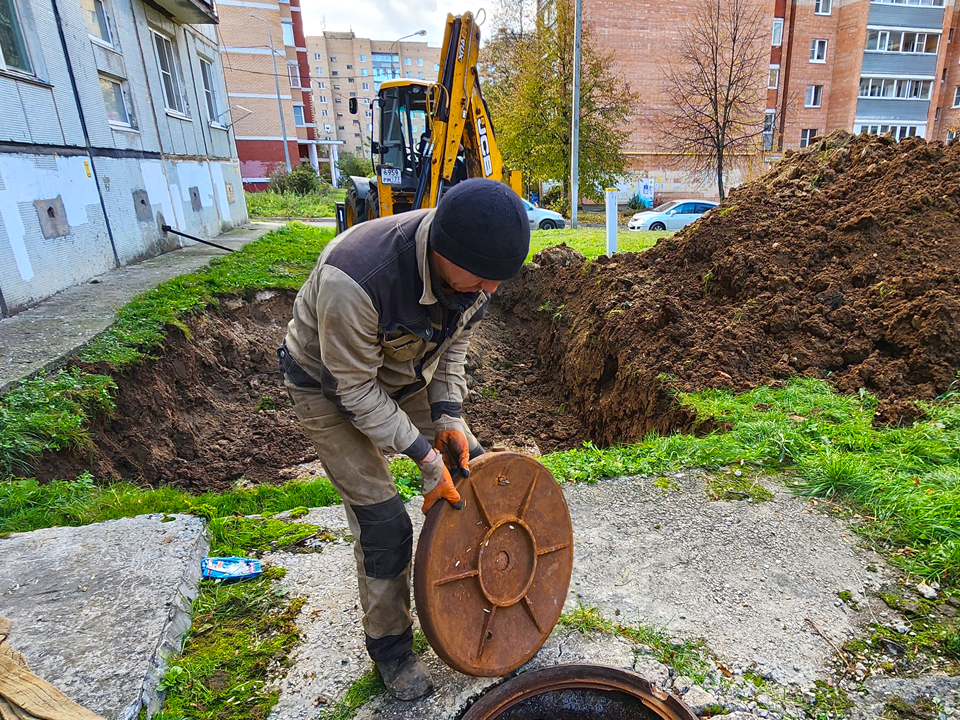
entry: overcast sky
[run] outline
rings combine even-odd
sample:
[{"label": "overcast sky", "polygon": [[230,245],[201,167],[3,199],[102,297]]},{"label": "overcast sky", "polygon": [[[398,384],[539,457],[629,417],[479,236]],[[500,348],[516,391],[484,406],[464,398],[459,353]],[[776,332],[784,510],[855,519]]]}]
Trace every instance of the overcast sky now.
[{"label": "overcast sky", "polygon": [[422,29],[428,31],[425,37],[410,38],[411,41],[426,41],[433,46],[440,46],[443,38],[444,25],[447,13],[460,14],[468,10],[477,11],[469,0],[338,0],[331,2],[324,0],[302,0],[301,5],[305,35],[319,35],[323,30],[334,31],[352,31],[359,37],[391,41]]}]

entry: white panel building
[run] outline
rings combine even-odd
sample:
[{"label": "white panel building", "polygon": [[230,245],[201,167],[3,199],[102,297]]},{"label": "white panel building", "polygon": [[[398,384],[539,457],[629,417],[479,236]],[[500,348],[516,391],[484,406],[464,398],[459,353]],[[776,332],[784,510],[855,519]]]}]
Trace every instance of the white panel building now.
[{"label": "white panel building", "polygon": [[220,59],[215,7],[201,0],[0,0],[0,317],[14,314],[65,288],[116,267],[178,248],[180,241],[160,231],[163,224],[206,239],[248,221]]}]

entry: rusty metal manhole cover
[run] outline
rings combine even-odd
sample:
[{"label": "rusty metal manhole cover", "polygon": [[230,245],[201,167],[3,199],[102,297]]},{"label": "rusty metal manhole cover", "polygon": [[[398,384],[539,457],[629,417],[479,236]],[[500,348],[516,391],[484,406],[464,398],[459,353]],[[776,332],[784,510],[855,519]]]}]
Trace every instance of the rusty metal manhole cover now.
[{"label": "rusty metal manhole cover", "polygon": [[573,561],[572,525],[564,495],[551,473],[539,461],[519,453],[488,453],[471,462],[471,476],[456,485],[464,501],[463,510],[455,510],[446,502],[438,502],[426,517],[418,544],[415,567],[415,591],[417,611],[425,634],[437,654],[453,669],[474,676],[503,676],[518,668],[537,653],[559,618],[568,591]]}]

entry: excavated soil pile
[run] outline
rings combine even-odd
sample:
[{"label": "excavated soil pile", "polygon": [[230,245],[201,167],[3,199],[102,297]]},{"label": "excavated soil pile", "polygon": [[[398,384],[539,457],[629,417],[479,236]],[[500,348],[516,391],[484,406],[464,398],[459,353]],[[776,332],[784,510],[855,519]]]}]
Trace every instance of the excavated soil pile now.
[{"label": "excavated soil pile", "polygon": [[839,131],[813,146],[786,156],[773,173],[733,191],[725,203],[680,234],[641,254],[625,254],[590,262],[567,247],[543,251],[503,293],[502,301],[540,340],[540,378],[557,382],[595,440],[606,443],[636,438],[653,429],[690,429],[695,420],[676,406],[668,391],[724,387],[743,389],[798,374],[828,378],[843,392],[865,388],[883,399],[877,417],[883,423],[909,420],[910,398],[933,398],[956,381],[960,354],[960,143],[948,147],[912,138],[897,144],[888,137],[854,136]]}]

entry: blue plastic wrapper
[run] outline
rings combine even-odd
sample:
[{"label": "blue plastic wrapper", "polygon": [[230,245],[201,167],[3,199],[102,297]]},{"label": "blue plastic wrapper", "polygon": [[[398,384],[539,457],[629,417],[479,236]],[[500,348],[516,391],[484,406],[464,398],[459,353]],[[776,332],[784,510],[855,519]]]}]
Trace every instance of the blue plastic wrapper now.
[{"label": "blue plastic wrapper", "polygon": [[202,578],[207,579],[240,580],[253,578],[262,574],[261,564],[259,560],[240,557],[206,557],[201,562]]}]

